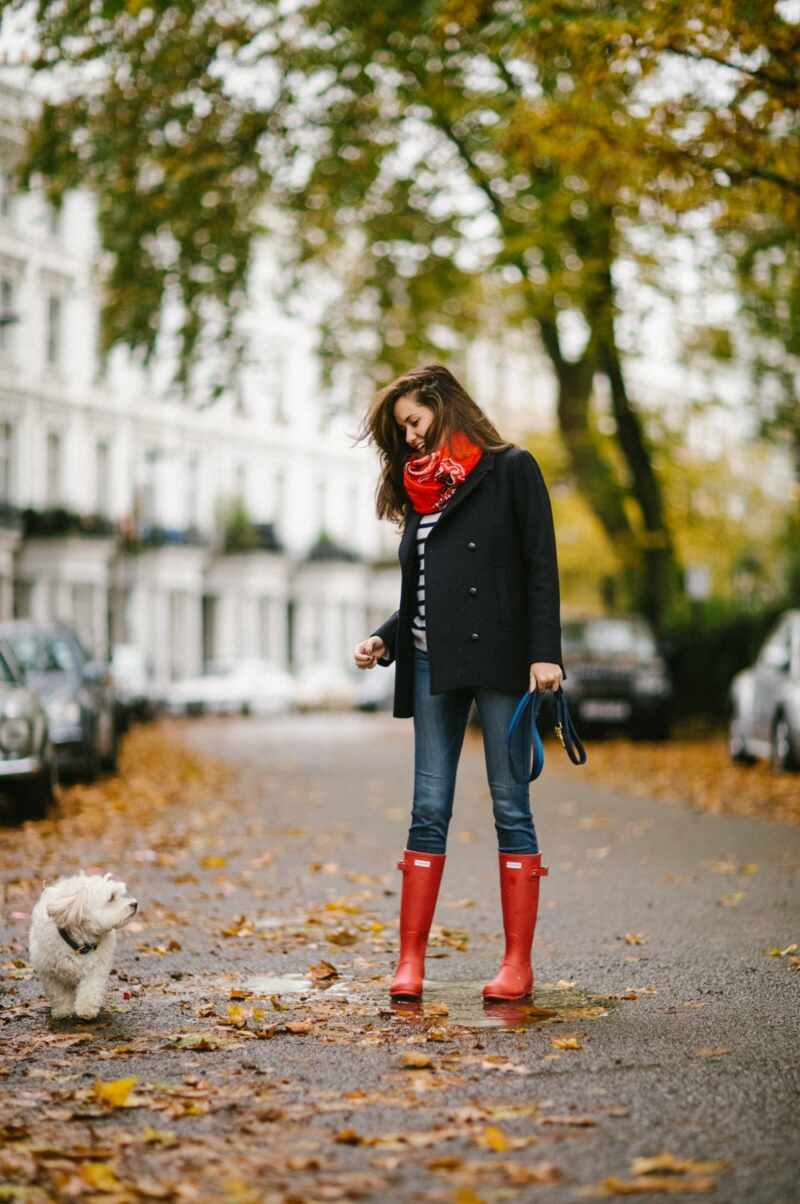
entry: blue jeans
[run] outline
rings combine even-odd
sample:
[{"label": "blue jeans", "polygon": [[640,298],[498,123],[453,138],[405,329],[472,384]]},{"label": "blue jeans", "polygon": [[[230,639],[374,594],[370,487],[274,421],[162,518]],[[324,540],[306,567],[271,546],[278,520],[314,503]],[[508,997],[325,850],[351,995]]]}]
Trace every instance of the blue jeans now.
[{"label": "blue jeans", "polygon": [[493,804],[494,821],[500,852],[531,854],[539,851],[529,800],[529,784],[517,785],[511,774],[507,746],[507,727],[517,702],[517,695],[485,688],[461,688],[434,695],[430,691],[430,671],[428,654],[415,646],[414,727],[415,766],[412,816],[406,848],[415,851],[444,854],[452,811],[457,768],[472,700],[474,695],[482,727],[487,775]]}]

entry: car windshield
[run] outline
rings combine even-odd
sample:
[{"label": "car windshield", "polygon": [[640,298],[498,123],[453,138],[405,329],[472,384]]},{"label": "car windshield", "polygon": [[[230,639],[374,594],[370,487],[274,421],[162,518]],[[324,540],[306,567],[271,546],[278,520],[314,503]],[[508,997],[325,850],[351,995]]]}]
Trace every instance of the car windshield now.
[{"label": "car windshield", "polygon": [[80,662],[76,648],[68,637],[58,633],[46,633],[32,632],[11,636],[9,642],[17,659],[27,673],[75,672],[80,669]]},{"label": "car windshield", "polygon": [[653,636],[645,626],[625,620],[598,619],[590,621],[565,623],[562,633],[565,653],[597,655],[625,655],[641,657],[654,657],[657,651]]}]

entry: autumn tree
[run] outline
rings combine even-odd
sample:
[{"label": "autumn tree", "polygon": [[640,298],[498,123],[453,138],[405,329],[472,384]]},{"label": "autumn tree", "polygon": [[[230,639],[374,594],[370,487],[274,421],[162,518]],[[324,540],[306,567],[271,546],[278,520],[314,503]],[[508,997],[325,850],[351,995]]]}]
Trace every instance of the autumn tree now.
[{"label": "autumn tree", "polygon": [[[391,0],[369,11],[353,0],[314,0],[293,9],[264,0],[234,9],[216,2],[94,3],[38,0],[39,70],[69,69],[69,95],[44,107],[21,171],[26,182],[41,177],[54,201],[70,186],[89,183],[100,197],[100,227],[108,265],[103,341],[154,354],[165,297],[175,296],[184,310],[178,380],[187,385],[206,323],[222,313],[230,339],[244,298],[253,240],[269,217],[298,281],[322,264],[340,286],[323,324],[323,351],[330,360],[363,361],[377,377],[407,366],[423,355],[452,355],[491,319],[535,331],[558,380],[558,419],[575,479],[625,567],[629,597],[658,621],[678,579],[676,557],[646,430],[629,390],[619,332],[618,265],[627,260],[651,268],[630,233],[655,221],[674,228],[684,211],[710,204],[717,192],[742,185],[737,166],[748,148],[750,175],[766,188],[784,188],[770,153],[747,126],[744,87],[736,123],[707,104],[703,129],[692,131],[691,117],[700,102],[687,86],[674,99],[658,80],[666,60],[729,56],[728,30],[746,57],[744,5],[675,5],[509,0]],[[597,432],[597,383],[604,380],[616,436],[612,455]],[[754,39],[771,37],[772,8],[759,24]]]}]

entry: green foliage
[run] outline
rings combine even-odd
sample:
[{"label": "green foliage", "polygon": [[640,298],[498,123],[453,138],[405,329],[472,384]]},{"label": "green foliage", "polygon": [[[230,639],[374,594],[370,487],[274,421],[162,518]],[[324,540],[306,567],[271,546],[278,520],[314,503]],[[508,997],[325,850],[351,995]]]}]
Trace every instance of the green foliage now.
[{"label": "green foliage", "polygon": [[262,546],[262,538],[251,518],[242,497],[235,497],[218,505],[218,524],[222,532],[223,546],[225,552],[235,552],[255,550]]},{"label": "green foliage", "polygon": [[[233,10],[221,0],[94,3],[38,0],[39,70],[68,67],[67,97],[47,107],[32,136],[22,176],[43,179],[53,201],[78,182],[99,195],[106,295],[102,345],[126,344],[151,358],[168,304],[174,302],[180,325],[178,383],[188,387],[193,360],[209,336],[238,356],[237,316],[245,300],[252,244],[268,212],[294,285],[317,279],[319,265],[338,286],[323,315],[321,349],[329,375],[341,360],[378,381],[431,356],[455,363],[473,338],[492,327],[515,324],[543,347],[558,383],[558,417],[573,477],[622,563],[627,593],[658,622],[678,586],[679,555],[654,458],[658,449],[628,390],[620,332],[619,268],[635,264],[640,279],[663,285],[657,241],[636,235],[657,226],[670,234],[712,223],[730,255],[746,319],[760,339],[753,365],[766,432],[800,441],[795,393],[800,155],[797,118],[800,41],[775,3],[620,0],[611,7],[549,0],[395,0],[367,8],[358,0],[307,0],[301,7],[263,0]],[[603,377],[615,426],[613,441],[598,432],[594,385]],[[731,342],[717,331],[706,350],[730,358]],[[567,320],[585,332],[579,351],[568,350]]]},{"label": "green foliage", "polygon": [[786,605],[782,602],[777,602],[768,607],[752,609],[714,598],[706,603],[697,603],[681,618],[667,621],[664,634],[668,651],[667,658],[674,687],[674,714],[678,717],[703,715],[722,724],[729,714],[728,700],[730,683],[736,673],[752,664],[761,645]]},{"label": "green foliage", "polygon": [[[40,0],[37,10],[41,52],[34,68],[47,73],[55,64],[70,67],[71,92],[65,99],[45,105],[31,135],[19,176],[26,187],[41,181],[51,202],[58,205],[69,187],[88,186],[97,194],[99,231],[104,252],[101,351],[122,343],[151,361],[169,302],[178,314],[177,383],[185,390],[205,332],[210,333],[237,359],[241,352],[234,316],[244,302],[253,240],[263,229],[263,200],[270,179],[261,161],[259,145],[270,117],[258,104],[239,100],[227,90],[219,69],[247,51],[257,31],[253,23],[214,3],[92,4],[71,0],[56,6]],[[217,394],[225,385],[221,378],[211,388]]]}]

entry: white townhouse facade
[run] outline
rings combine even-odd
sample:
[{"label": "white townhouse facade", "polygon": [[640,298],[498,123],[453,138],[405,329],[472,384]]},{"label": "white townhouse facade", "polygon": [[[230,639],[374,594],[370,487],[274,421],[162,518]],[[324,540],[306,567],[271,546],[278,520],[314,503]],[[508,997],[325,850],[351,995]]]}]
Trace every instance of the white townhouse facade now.
[{"label": "white townhouse facade", "polygon": [[[166,359],[145,370],[123,351],[115,351],[102,372],[96,350],[100,302],[97,268],[100,250],[91,195],[72,191],[58,214],[37,193],[13,195],[10,171],[20,146],[20,116],[28,100],[22,90],[0,78],[0,617],[67,621],[100,658],[117,643],[136,644],[157,681],[198,673],[205,662],[259,656],[296,671],[319,659],[351,667],[353,646],[397,607],[396,529],[373,514],[378,462],[374,449],[353,443],[360,415],[330,416],[332,398],[322,394],[315,363],[313,313],[289,319],[271,300],[269,248],[257,252],[247,320],[251,342],[247,363],[228,395],[202,408],[170,394]],[[502,355],[495,346],[470,350],[481,402],[511,439],[530,426],[530,356]],[[546,424],[549,399],[539,401],[539,423]],[[520,396],[516,410],[495,398]]]}]

